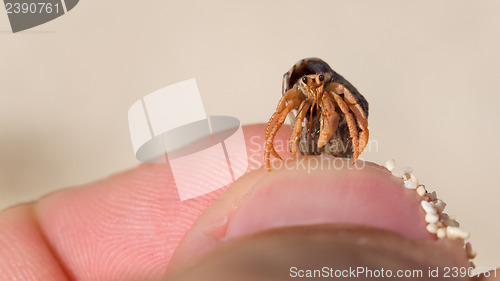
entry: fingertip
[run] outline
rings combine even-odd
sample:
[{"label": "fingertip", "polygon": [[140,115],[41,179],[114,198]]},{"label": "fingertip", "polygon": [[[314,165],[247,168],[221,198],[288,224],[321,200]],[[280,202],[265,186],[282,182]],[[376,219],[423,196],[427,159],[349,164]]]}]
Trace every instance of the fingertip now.
[{"label": "fingertip", "polygon": [[49,195],[38,202],[35,208],[40,221],[40,227],[46,233],[47,239],[63,262],[75,276],[77,280],[149,279],[161,276],[177,244],[194,221],[216,195],[211,193],[198,200],[180,201],[170,172],[166,165],[143,164],[134,169],[91,184],[65,190]]},{"label": "fingertip", "polygon": [[47,242],[44,235],[40,230],[32,209],[32,204],[21,204],[2,211],[0,215],[0,280],[68,280],[67,275],[63,266],[53,254],[51,247]]},{"label": "fingertip", "polygon": [[[64,266],[63,272],[71,272],[71,279],[83,280],[148,279],[162,276],[176,247],[193,223],[200,215],[228,186],[223,187],[204,195],[188,200],[181,201],[170,166],[163,164],[142,164],[136,168],[93,183],[59,191],[46,196],[32,206],[3,212],[0,222],[8,223],[9,230],[1,232],[0,237],[6,233],[16,234],[18,239],[27,242],[25,250],[39,245],[46,254],[32,255],[41,259],[46,271],[55,272],[51,280],[56,280],[57,272],[48,265],[52,259]],[[265,125],[261,124],[242,126],[245,139],[248,158],[248,170],[259,168],[263,163]],[[284,145],[290,133],[288,128],[283,128],[276,138],[276,145]],[[14,252],[8,252],[5,256],[12,255],[16,252],[23,253],[23,249],[12,248]],[[198,184],[203,185],[211,182],[210,175]],[[13,218],[23,217],[12,226]],[[2,240],[11,243],[12,238]],[[12,215],[12,211],[23,213]],[[29,234],[24,239],[23,233]],[[44,272],[41,268],[38,272]]]}]

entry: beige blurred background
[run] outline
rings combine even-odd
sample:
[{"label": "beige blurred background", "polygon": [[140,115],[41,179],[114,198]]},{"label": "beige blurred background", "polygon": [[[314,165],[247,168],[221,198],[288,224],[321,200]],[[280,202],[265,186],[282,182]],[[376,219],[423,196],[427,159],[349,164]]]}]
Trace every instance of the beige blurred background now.
[{"label": "beige blurred background", "polygon": [[472,241],[479,254],[476,260],[477,266],[500,266],[500,260],[500,213],[498,176],[500,164],[498,112],[500,104],[500,2],[496,1],[208,1],[154,1],[84,0],[64,16],[41,26],[16,34],[11,33],[6,14],[0,11],[0,209],[21,202],[29,201],[56,190],[93,181],[138,165],[132,150],[127,121],[127,109],[141,97],[159,88],[193,77],[197,79],[207,114],[236,116],[245,124],[266,122],[272,113],[281,94],[281,77],[299,58],[320,56],[358,88],[370,103],[370,138],[378,143],[378,148],[364,153],[361,158],[381,163],[394,157],[400,165],[413,167],[420,180],[449,204],[447,208],[473,235]]}]

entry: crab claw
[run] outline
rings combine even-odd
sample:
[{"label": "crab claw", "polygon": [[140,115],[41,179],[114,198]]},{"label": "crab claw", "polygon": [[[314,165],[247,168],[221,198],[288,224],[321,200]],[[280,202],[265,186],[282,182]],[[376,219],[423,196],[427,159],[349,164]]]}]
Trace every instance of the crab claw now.
[{"label": "crab claw", "polygon": [[318,139],[318,148],[322,147],[331,139],[335,132],[337,128],[339,121],[339,116],[335,110],[335,108],[331,100],[327,95],[323,95],[321,103],[322,104],[321,108],[320,129],[320,135]]}]

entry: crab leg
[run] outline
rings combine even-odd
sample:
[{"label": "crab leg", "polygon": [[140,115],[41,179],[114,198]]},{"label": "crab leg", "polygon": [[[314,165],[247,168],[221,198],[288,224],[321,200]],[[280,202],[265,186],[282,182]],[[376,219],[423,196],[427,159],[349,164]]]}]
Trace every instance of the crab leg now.
[{"label": "crab leg", "polygon": [[[280,116],[283,111],[286,107],[286,103],[300,96],[298,91],[295,89],[291,89],[285,93],[281,98],[277,106],[276,110],[271,117],[268,123],[266,129],[265,138],[267,141],[269,134],[269,132],[272,127],[276,126],[276,121],[278,116]],[[279,159],[281,159],[277,152],[275,151],[274,146],[271,146],[271,149],[270,153],[274,156]]]},{"label": "crab leg", "polygon": [[334,134],[337,128],[339,121],[339,117],[337,113],[333,104],[330,96],[324,94],[322,98],[321,116],[320,123],[320,135],[318,139],[318,148],[320,148],[326,144],[330,140]]},{"label": "crab leg", "polygon": [[[273,144],[273,139],[277,132],[285,121],[287,116],[290,111],[296,108],[300,105],[303,100],[303,98],[299,96],[290,101],[282,112],[278,113],[279,117],[278,121],[273,125],[268,134],[266,140],[264,155],[265,165],[266,169],[269,171],[271,170],[270,165],[270,155],[271,153],[278,158],[281,159],[274,149]],[[269,128],[269,123],[268,126]]]},{"label": "crab leg", "polygon": [[337,83],[333,83],[335,88],[338,93],[344,93],[344,99],[351,110],[354,114],[356,118],[358,125],[361,130],[359,133],[359,155],[364,150],[367,145],[369,137],[368,123],[366,115],[362,107],[358,104],[356,100],[350,91],[346,87],[342,85]]},{"label": "crab leg", "polygon": [[290,145],[290,152],[291,152],[294,157],[296,153],[296,151],[297,143],[302,130],[302,125],[303,119],[304,119],[307,112],[311,105],[311,101],[309,100],[304,100],[299,107],[299,108],[294,126],[293,132],[291,137],[290,140],[289,147]]},{"label": "crab leg", "polygon": [[265,136],[267,140],[269,133],[271,127],[275,125],[276,124],[273,124],[277,115],[281,114],[286,107],[286,102],[290,101],[294,99],[299,96],[299,92],[294,88],[289,90],[284,94],[283,95],[278,103],[276,110],[271,117],[266,128],[266,131]]},{"label": "crab leg", "polygon": [[349,108],[342,98],[336,93],[333,91],[329,93],[334,97],[335,101],[338,105],[345,116],[349,131],[352,140],[353,152],[353,156],[354,162],[356,162],[359,155],[358,133],[358,129],[356,125],[356,123],[353,116],[350,112]]}]

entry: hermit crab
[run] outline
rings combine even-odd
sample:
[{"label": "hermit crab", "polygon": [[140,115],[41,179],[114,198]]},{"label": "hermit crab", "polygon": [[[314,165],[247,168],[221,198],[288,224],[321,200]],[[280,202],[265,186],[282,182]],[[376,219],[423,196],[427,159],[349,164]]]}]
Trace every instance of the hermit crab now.
[{"label": "hermit crab", "polygon": [[273,143],[274,137],[285,121],[290,112],[293,128],[289,143],[290,152],[295,156],[297,145],[302,155],[318,155],[323,153],[340,157],[352,158],[355,162],[368,143],[369,136],[368,123],[368,103],[355,87],[335,71],[325,62],[318,58],[308,58],[298,61],[283,77],[282,96],[274,113],[267,124],[265,135],[266,139],[264,157],[266,170],[271,171],[270,154],[281,159],[274,148]]}]

